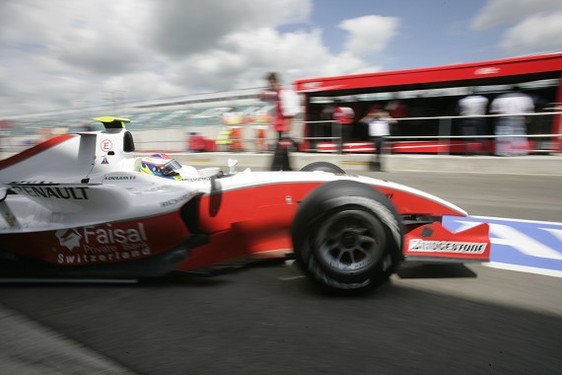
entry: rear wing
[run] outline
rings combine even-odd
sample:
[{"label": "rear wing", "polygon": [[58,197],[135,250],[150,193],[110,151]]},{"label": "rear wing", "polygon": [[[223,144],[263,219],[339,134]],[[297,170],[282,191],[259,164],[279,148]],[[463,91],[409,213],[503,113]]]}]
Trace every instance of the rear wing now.
[{"label": "rear wing", "polygon": [[131,119],[109,116],[101,116],[99,117],[94,118],[94,120],[101,122],[104,126],[106,130],[109,129],[125,129],[125,124],[131,123]]},{"label": "rear wing", "polygon": [[33,147],[0,162],[0,186],[19,182],[34,183],[80,183],[95,175],[107,173],[120,169],[120,163],[126,159],[131,159],[131,154],[135,149],[133,138],[130,132],[126,130],[125,125],[131,121],[123,118],[108,116],[95,118],[104,125],[105,131],[87,132],[75,134],[67,134],[52,138]]}]

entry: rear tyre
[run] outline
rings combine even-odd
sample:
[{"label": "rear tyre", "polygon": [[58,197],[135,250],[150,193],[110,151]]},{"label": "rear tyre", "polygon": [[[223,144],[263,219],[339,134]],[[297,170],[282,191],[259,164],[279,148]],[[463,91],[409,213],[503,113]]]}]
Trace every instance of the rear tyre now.
[{"label": "rear tyre", "polygon": [[402,231],[399,216],[389,199],[372,187],[358,182],[345,180],[327,183],[316,189],[304,199],[295,217],[292,228],[292,238],[296,262],[307,276],[315,283],[332,291],[351,292],[372,289],[384,283],[396,269],[402,259]]},{"label": "rear tyre", "polygon": [[300,171],[306,171],[310,172],[315,171],[321,171],[328,172],[336,174],[346,174],[346,173],[343,169],[336,165],[328,162],[314,162],[307,165],[300,169]]}]

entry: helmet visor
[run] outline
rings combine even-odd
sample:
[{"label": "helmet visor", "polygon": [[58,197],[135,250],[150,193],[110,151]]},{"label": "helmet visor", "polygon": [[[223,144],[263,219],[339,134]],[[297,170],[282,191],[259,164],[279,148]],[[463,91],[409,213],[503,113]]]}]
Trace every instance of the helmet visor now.
[{"label": "helmet visor", "polygon": [[165,175],[172,175],[176,173],[176,171],[182,168],[181,164],[176,160],[174,159],[164,165],[161,169],[162,173]]}]

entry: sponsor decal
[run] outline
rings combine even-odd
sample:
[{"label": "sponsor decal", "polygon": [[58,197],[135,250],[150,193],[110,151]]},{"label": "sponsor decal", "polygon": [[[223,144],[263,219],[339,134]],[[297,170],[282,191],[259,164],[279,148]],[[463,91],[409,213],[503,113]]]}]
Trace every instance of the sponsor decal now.
[{"label": "sponsor decal", "polygon": [[109,181],[116,181],[135,180],[136,178],[136,176],[124,175],[113,175],[109,176],[106,176],[105,175],[104,180]]},{"label": "sponsor decal", "polygon": [[20,185],[10,187],[19,194],[26,195],[30,197],[67,200],[88,200],[88,187],[60,187],[54,186]]},{"label": "sponsor decal", "polygon": [[474,74],[477,75],[483,75],[494,74],[500,72],[500,68],[494,67],[487,67],[483,68],[480,68],[475,70]]},{"label": "sponsor decal", "polygon": [[191,177],[187,176],[189,177],[183,177],[182,176],[181,181],[188,181],[192,182],[201,181],[212,181],[213,177]]},{"label": "sponsor decal", "polygon": [[322,86],[322,83],[320,82],[307,82],[303,84],[303,89],[309,90],[312,89],[318,88]]},{"label": "sponsor decal", "polygon": [[445,252],[454,253],[477,254],[483,254],[487,247],[487,243],[475,242],[466,242],[444,241],[427,241],[419,239],[410,239],[409,244],[408,251],[413,252]]},{"label": "sponsor decal", "polygon": [[56,231],[55,235],[60,246],[52,249],[56,254],[56,262],[63,265],[82,265],[98,263],[123,261],[130,260],[150,255],[151,251],[143,222],[132,224],[115,226],[111,224],[65,229]]},{"label": "sponsor decal", "polygon": [[82,237],[79,232],[75,229],[65,229],[63,230],[59,230],[55,232],[55,234],[59,241],[59,245],[66,247],[68,250],[73,251],[73,249],[80,246],[80,240]]},{"label": "sponsor decal", "polygon": [[105,139],[100,142],[100,148],[103,152],[107,152],[113,149],[112,141],[108,139]]},{"label": "sponsor decal", "polygon": [[181,196],[180,197],[171,199],[160,203],[160,206],[163,207],[167,207],[175,205],[178,203],[181,203],[188,199],[190,196],[190,194],[185,194]]}]

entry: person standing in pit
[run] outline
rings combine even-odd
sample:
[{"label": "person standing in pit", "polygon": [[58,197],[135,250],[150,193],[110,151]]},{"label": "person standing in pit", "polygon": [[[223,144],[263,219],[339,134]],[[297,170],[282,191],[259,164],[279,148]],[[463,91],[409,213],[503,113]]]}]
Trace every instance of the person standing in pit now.
[{"label": "person standing in pit", "polygon": [[274,156],[271,168],[273,170],[291,170],[288,154],[288,148],[294,144],[293,140],[289,136],[292,126],[293,120],[300,110],[299,100],[297,94],[293,91],[285,88],[281,85],[279,77],[277,73],[269,73],[266,77],[269,88],[261,93],[261,99],[265,101],[271,101],[275,103],[274,115],[272,117],[272,126],[277,135],[277,139]]},{"label": "person standing in pit", "polygon": [[368,125],[369,137],[372,139],[375,150],[375,157],[374,161],[370,163],[370,170],[379,171],[383,171],[382,160],[382,155],[385,144],[385,138],[390,135],[390,124],[395,123],[395,120],[385,111],[380,107],[375,107],[370,110],[368,114],[360,120],[362,122]]},{"label": "person standing in pit", "polygon": [[485,135],[485,127],[486,121],[484,115],[486,115],[488,103],[489,102],[487,98],[481,95],[474,94],[474,90],[471,88],[468,96],[467,96],[458,101],[458,111],[460,115],[465,117],[461,119],[461,135],[468,137],[463,139],[465,155],[472,155],[483,154],[485,151],[485,144],[482,137]]},{"label": "person standing in pit", "polygon": [[522,92],[520,88],[516,86],[512,92],[505,93],[500,95],[492,101],[490,111],[504,116],[498,118],[495,129],[495,133],[498,137],[496,140],[496,149],[495,154],[498,156],[505,156],[526,155],[530,152],[526,135],[526,118],[524,114],[534,112],[535,107],[532,98],[528,95]]}]

